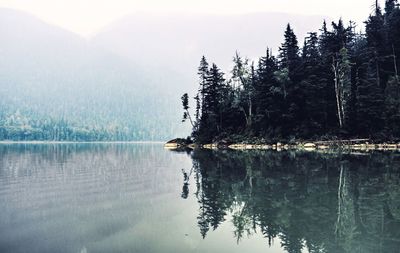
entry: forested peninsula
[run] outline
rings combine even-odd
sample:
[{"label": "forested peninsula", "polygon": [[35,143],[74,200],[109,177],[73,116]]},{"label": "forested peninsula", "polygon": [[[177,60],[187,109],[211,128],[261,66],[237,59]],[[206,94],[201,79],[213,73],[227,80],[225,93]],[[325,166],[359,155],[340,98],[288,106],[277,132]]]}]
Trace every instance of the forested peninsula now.
[{"label": "forested peninsula", "polygon": [[380,7],[377,2],[363,29],[353,22],[345,23],[341,20],[328,24],[324,21],[319,32],[309,32],[301,48],[290,23],[284,32],[284,40],[279,49],[279,54],[275,55],[267,47],[266,54],[254,62],[236,53],[233,58],[233,66],[228,78],[216,64],[208,62],[207,58],[203,56],[198,69],[199,81],[198,93],[194,96],[193,105],[188,94],[182,95],[182,103],[184,111],[183,120],[190,122],[193,128],[191,138],[196,143],[201,144],[221,142],[232,143],[274,143],[278,142],[293,143],[302,140],[314,141],[358,138],[384,142],[397,142],[400,137],[400,85],[399,76],[400,34],[400,8],[397,0],[386,0],[385,7]]}]

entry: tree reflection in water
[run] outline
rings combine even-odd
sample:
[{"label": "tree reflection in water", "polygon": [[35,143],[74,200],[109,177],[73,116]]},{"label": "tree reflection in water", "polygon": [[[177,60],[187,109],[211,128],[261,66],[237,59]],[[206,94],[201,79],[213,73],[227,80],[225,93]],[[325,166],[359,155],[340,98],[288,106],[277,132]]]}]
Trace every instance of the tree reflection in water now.
[{"label": "tree reflection in water", "polygon": [[187,198],[189,194],[189,179],[193,171],[197,189],[195,195],[199,204],[198,226],[204,239],[211,228],[215,230],[225,221],[233,223],[235,229],[234,234],[238,243],[245,237],[250,236],[254,233],[262,233],[270,246],[275,238],[279,238],[282,248],[288,252],[301,252],[304,248],[311,252],[397,252],[400,247],[400,154],[394,153],[376,153],[360,154],[293,152],[251,151],[224,151],[196,150],[192,152],[193,165],[192,172],[184,172],[184,183],[182,197]]}]

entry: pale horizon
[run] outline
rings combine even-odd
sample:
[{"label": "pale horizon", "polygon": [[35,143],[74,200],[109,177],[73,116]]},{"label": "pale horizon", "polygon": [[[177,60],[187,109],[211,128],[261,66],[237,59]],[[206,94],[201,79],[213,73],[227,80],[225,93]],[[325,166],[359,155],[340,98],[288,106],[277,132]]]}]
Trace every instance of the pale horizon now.
[{"label": "pale horizon", "polygon": [[[104,0],[100,1],[90,0],[83,1],[73,0],[39,0],[35,1],[21,0],[0,0],[0,8],[7,8],[27,12],[48,23],[68,30],[86,37],[93,35],[110,24],[125,16],[140,13],[169,14],[173,13],[194,14],[203,14],[226,15],[236,14],[267,13],[283,13],[299,15],[308,15],[328,17],[335,20],[342,18],[346,21],[350,19],[356,22],[359,28],[372,11],[373,1],[358,0],[349,2],[344,0],[334,1],[308,0],[299,2],[290,0],[283,0],[279,2],[268,0],[232,1],[224,0],[216,2],[209,0],[202,1],[174,0],[166,2],[161,0],[141,1],[132,1],[124,0],[110,1]],[[380,0],[382,8],[385,1]]]}]

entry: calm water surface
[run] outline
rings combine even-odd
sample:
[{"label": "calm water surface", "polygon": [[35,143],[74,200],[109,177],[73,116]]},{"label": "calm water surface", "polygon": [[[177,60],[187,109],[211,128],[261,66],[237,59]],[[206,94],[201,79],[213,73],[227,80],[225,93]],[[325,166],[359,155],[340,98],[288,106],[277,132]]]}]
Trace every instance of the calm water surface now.
[{"label": "calm water surface", "polygon": [[400,153],[349,154],[343,153],[321,154],[313,152],[233,151],[197,151],[190,153],[166,151],[160,144],[0,144],[0,252],[58,253],[125,252],[145,253],[156,252],[364,252],[400,252]]}]

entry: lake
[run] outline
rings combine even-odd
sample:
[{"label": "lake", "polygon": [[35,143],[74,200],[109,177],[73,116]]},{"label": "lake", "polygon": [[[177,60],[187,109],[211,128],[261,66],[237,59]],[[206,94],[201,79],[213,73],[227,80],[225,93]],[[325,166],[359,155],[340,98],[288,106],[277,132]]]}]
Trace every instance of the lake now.
[{"label": "lake", "polygon": [[165,150],[162,144],[151,143],[143,144],[0,144],[0,252],[59,253],[124,252],[146,253],[155,252],[277,252],[400,252],[400,154],[388,152],[357,153],[337,152],[320,153],[316,152],[272,151],[223,151],[197,150],[193,152],[177,152]]}]

